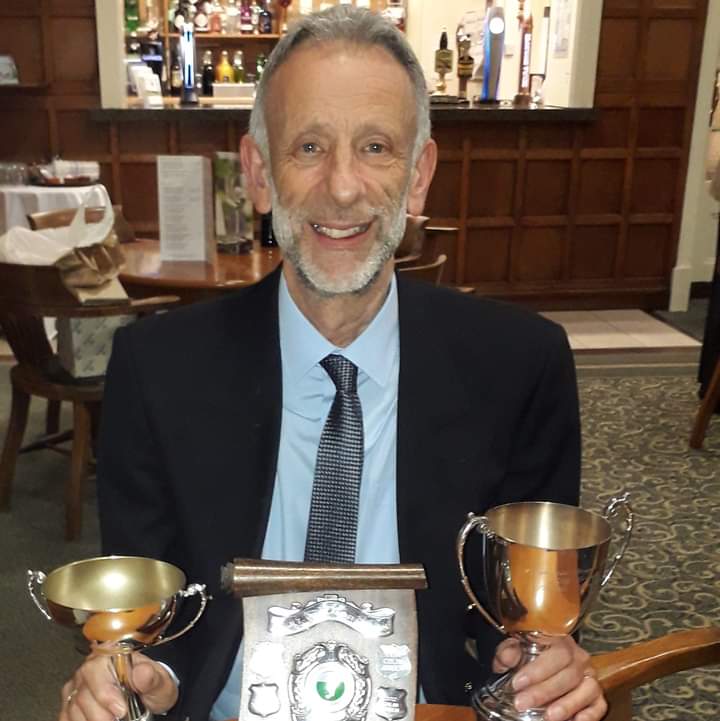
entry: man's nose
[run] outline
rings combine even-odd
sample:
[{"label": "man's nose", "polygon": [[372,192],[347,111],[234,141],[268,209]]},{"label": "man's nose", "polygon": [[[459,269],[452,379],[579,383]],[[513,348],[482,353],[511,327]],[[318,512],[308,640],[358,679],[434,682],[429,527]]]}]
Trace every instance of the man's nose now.
[{"label": "man's nose", "polygon": [[330,194],[337,205],[344,207],[350,206],[358,200],[362,193],[363,183],[357,164],[357,160],[351,150],[337,150],[333,155],[328,172],[328,186]]}]

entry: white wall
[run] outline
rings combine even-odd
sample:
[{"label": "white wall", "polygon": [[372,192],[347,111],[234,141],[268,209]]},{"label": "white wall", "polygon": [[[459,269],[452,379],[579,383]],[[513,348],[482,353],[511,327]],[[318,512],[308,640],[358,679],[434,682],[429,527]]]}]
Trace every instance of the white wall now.
[{"label": "white wall", "polygon": [[709,281],[713,274],[718,221],[714,216],[720,209],[720,205],[709,196],[705,179],[705,165],[709,134],[708,120],[712,101],[712,91],[716,68],[720,66],[720,2],[709,2],[695,111],[676,265],[673,269],[669,309],[674,311],[688,309],[691,282]]}]

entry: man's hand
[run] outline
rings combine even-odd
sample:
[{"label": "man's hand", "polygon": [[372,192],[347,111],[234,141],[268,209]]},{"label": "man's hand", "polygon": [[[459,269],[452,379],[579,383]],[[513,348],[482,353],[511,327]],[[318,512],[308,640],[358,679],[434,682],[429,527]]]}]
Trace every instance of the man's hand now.
[{"label": "man's hand", "polygon": [[[545,717],[548,721],[599,721],[607,712],[607,704],[590,662],[590,655],[578,646],[571,636],[556,640],[532,662],[523,667],[519,675],[514,678],[513,687],[516,692],[515,705],[520,712],[529,708],[547,706]],[[520,643],[514,639],[507,639],[498,646],[492,669],[499,673],[512,669],[521,659]]]},{"label": "man's hand", "polygon": [[[89,657],[78,669],[71,680],[62,687],[62,704],[58,721],[113,721],[117,718],[122,718],[126,713],[126,705],[122,694],[117,686],[111,666],[111,659],[106,655],[97,654]],[[178,696],[178,689],[173,679],[163,666],[136,652],[133,657],[132,683],[148,709],[155,713],[164,713],[176,703]]]}]

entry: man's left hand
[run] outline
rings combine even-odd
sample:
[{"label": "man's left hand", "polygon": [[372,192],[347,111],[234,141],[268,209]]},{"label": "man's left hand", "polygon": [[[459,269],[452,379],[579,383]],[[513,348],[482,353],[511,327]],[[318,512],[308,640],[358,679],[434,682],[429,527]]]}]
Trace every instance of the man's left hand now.
[{"label": "man's left hand", "polygon": [[[607,704],[590,662],[590,655],[578,646],[571,636],[557,639],[532,662],[523,667],[522,671],[514,678],[513,687],[516,692],[515,705],[519,711],[537,707],[548,706],[544,717],[549,721],[600,721],[607,711]],[[498,646],[493,664],[493,670],[499,673],[513,668],[520,660],[521,654],[519,643],[516,639],[507,639]]]}]

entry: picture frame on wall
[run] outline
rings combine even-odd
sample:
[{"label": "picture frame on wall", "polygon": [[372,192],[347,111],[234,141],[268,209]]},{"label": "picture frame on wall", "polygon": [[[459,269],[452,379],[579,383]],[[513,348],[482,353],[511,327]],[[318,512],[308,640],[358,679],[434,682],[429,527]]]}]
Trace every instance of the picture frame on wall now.
[{"label": "picture frame on wall", "polygon": [[19,84],[19,77],[16,64],[13,57],[10,55],[0,55],[0,85],[14,85]]}]

